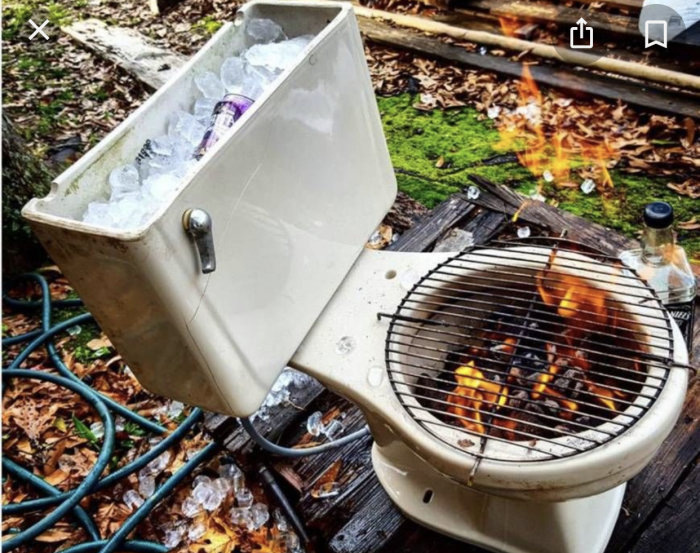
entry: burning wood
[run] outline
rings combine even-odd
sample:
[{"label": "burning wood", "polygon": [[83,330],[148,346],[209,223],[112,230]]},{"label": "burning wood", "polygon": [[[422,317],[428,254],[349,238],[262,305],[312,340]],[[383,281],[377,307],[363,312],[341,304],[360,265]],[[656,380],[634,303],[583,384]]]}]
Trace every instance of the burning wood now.
[{"label": "burning wood", "polygon": [[[641,386],[636,384],[629,386],[630,372],[634,381],[641,382],[637,359],[616,370],[614,347],[632,342],[633,331],[617,314],[613,299],[603,290],[582,278],[565,273],[556,267],[556,254],[552,254],[546,268],[535,275],[536,301],[533,320],[524,327],[514,314],[500,312],[487,322],[478,336],[478,344],[471,345],[452,362],[458,366],[452,375],[457,385],[445,392],[449,421],[477,434],[499,435],[512,440],[579,432],[593,424],[613,419],[632,399]],[[593,344],[597,344],[597,351],[589,348]]]}]

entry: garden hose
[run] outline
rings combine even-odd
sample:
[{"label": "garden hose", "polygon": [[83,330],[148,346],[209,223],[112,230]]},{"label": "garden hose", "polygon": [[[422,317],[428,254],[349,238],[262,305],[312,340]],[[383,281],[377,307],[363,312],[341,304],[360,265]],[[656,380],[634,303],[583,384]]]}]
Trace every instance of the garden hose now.
[{"label": "garden hose", "polygon": [[[51,309],[55,307],[81,307],[82,303],[80,299],[51,300],[47,280],[39,273],[29,273],[18,278],[34,280],[40,287],[42,296],[40,301],[23,301],[3,295],[5,305],[22,310],[41,309],[41,328],[18,336],[7,337],[2,340],[3,347],[25,342],[29,342],[10,365],[3,368],[3,387],[8,380],[18,378],[34,379],[53,383],[79,394],[98,414],[105,430],[97,460],[82,482],[74,489],[63,492],[15,462],[3,456],[2,467],[15,478],[32,486],[44,497],[1,506],[3,516],[17,515],[38,510],[55,507],[51,513],[36,523],[3,542],[3,551],[10,551],[29,542],[51,527],[70,512],[85,529],[91,541],[63,549],[61,553],[112,553],[117,550],[132,551],[138,553],[164,553],[169,549],[160,543],[138,540],[127,540],[128,535],[144,520],[160,501],[169,495],[196,467],[210,459],[221,447],[221,440],[217,440],[204,447],[166,480],[135,510],[109,539],[101,539],[92,518],[79,504],[89,494],[113,485],[118,481],[139,470],[183,438],[200,419],[204,412],[196,407],[177,428],[149,451],[105,477],[100,476],[109,463],[114,449],[115,427],[110,410],[137,424],[145,430],[158,434],[166,432],[164,427],[138,414],[88,386],[65,365],[52,339],[58,334],[76,325],[93,320],[91,313],[84,313],[51,326]],[[257,431],[249,419],[240,419],[240,423],[254,442],[267,452],[288,457],[300,457],[318,454],[344,445],[369,434],[367,427],[335,441],[318,446],[301,449],[286,448],[270,442]],[[46,346],[50,358],[59,375],[38,370],[19,368],[37,347]]]},{"label": "garden hose", "polygon": [[323,453],[329,450],[346,445],[351,442],[370,434],[369,428],[365,426],[359,430],[353,433],[334,441],[317,446],[305,448],[291,448],[280,446],[268,440],[260,434],[251,421],[247,418],[240,418],[240,422],[245,431],[248,433],[252,440],[264,450],[273,454],[293,458],[298,458]]},{"label": "garden hose", "polygon": [[[150,431],[160,434],[166,431],[164,427],[139,415],[92,389],[71,372],[63,362],[51,339],[57,334],[73,326],[93,319],[88,312],[51,326],[51,307],[75,307],[83,304],[79,300],[51,301],[47,281],[42,275],[32,273],[19,278],[30,278],[38,283],[42,293],[41,301],[28,302],[3,296],[5,304],[18,309],[41,309],[42,328],[22,335],[3,339],[3,346],[26,342],[30,342],[3,372],[3,383],[15,378],[24,378],[48,381],[77,393],[97,411],[104,428],[104,436],[96,462],[80,485],[70,491],[62,492],[20,465],[3,457],[2,467],[16,478],[29,484],[46,497],[3,506],[2,513],[6,516],[57,506],[51,513],[38,522],[3,542],[3,551],[9,551],[29,542],[51,527],[71,511],[85,529],[91,541],[64,549],[64,553],[79,553],[96,551],[104,553],[118,549],[148,553],[163,553],[169,549],[159,543],[136,540],[126,540],[127,535],[149,514],[159,501],[165,497],[204,460],[210,458],[219,446],[215,443],[210,444],[196,454],[162,484],[151,497],[135,510],[120,529],[109,540],[101,540],[93,521],[79,503],[87,495],[110,485],[140,469],[185,436],[202,415],[202,410],[195,408],[177,429],[146,453],[104,478],[99,478],[109,462],[113,452],[115,428],[110,409]],[[34,350],[45,343],[51,359],[60,375],[34,370],[18,368]]]}]

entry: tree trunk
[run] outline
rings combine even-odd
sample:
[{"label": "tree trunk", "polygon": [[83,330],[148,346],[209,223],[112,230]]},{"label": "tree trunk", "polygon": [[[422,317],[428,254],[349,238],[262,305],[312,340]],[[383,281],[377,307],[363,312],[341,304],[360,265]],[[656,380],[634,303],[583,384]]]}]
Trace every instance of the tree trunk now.
[{"label": "tree trunk", "polygon": [[36,268],[47,259],[47,255],[20,214],[23,205],[32,197],[46,195],[50,189],[52,176],[41,160],[33,156],[22,139],[15,130],[4,112],[2,118],[2,158],[3,162],[2,173],[2,212],[3,276],[10,276]]}]

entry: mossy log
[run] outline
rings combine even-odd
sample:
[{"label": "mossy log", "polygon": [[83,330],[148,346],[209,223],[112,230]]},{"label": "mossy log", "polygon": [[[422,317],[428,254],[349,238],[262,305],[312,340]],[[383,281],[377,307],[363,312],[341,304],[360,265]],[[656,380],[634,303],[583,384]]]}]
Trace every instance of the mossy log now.
[{"label": "mossy log", "polygon": [[47,259],[47,255],[20,214],[23,205],[32,197],[46,195],[50,188],[52,176],[42,161],[33,155],[16,131],[4,112],[2,118],[2,192],[3,196],[2,209],[3,276],[10,276],[35,268]]}]

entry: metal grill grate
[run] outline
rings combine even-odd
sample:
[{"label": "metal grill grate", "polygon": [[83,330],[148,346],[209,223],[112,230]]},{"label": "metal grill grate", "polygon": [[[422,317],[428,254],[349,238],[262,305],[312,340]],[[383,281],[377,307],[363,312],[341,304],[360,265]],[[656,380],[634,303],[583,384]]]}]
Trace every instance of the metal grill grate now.
[{"label": "metal grill grate", "polygon": [[386,359],[389,378],[400,402],[415,421],[444,443],[479,458],[522,462],[561,458],[590,450],[623,433],[648,411],[665,384],[673,359],[673,336],[668,315],[653,291],[632,271],[613,258],[566,239],[536,238],[527,240],[493,242],[488,246],[469,249],[438,265],[416,283],[393,314],[379,314],[391,320],[386,340]]}]

